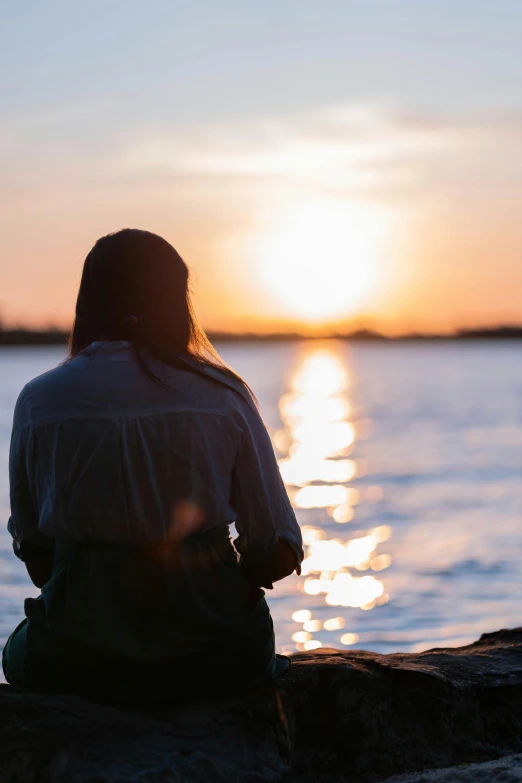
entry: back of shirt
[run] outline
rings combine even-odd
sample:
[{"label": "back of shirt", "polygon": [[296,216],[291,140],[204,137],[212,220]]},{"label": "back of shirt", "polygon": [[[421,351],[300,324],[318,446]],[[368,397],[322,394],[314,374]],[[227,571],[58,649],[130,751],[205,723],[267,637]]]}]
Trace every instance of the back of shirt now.
[{"label": "back of shirt", "polygon": [[[46,623],[53,616],[59,633],[115,647],[110,631],[115,622],[120,626],[118,649],[144,650],[143,617],[136,627],[134,607],[126,620],[123,606],[138,599],[131,597],[128,555],[126,585],[114,587],[114,570],[121,567],[122,553],[115,555],[111,545],[178,544],[222,533],[233,520],[240,535],[235,544],[246,562],[255,565],[266,561],[281,536],[293,547],[298,561],[302,560],[301,535],[283,485],[266,429],[246,391],[210,368],[206,377],[154,361],[151,368],[165,382],[157,385],[142,371],[129,342],[96,342],[77,357],[27,385],[20,396],[15,413],[10,461],[11,515],[9,526],[17,548],[25,542],[52,548],[57,540],[67,551],[67,617],[47,585],[43,592],[47,602]],[[245,617],[247,591],[223,601],[230,589],[235,560],[229,558],[231,548],[224,550],[221,597],[214,595],[202,559],[196,572],[186,558],[177,565],[177,583],[160,589],[171,593],[166,604],[169,617],[199,614],[199,621],[217,627]],[[160,654],[166,638],[156,645],[146,654]],[[98,613],[108,615],[102,634]],[[73,545],[83,545],[82,558],[78,558]],[[185,630],[187,641],[194,638]]]},{"label": "back of shirt", "polygon": [[172,369],[168,375],[169,389],[155,384],[144,374],[126,345],[107,353],[108,346],[101,345],[31,383],[25,390],[20,403],[28,476],[38,513],[38,530],[45,535],[80,541],[88,539],[128,542],[168,540],[180,536],[189,508],[201,529],[229,523],[235,518],[230,503],[232,474],[242,435],[237,395],[234,391],[190,372]]}]

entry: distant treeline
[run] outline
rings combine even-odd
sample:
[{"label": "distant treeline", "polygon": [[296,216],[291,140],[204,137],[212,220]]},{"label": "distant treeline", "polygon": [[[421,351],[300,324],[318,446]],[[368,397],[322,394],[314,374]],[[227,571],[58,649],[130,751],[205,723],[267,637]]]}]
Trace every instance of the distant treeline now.
[{"label": "distant treeline", "polygon": [[36,330],[20,327],[22,328],[5,329],[0,327],[0,345],[49,345],[58,344],[65,345],[67,343],[68,333],[58,329]]},{"label": "distant treeline", "polygon": [[[245,342],[252,341],[275,342],[292,340],[333,338],[338,339],[372,342],[383,341],[389,342],[398,341],[424,341],[447,340],[522,339],[522,326],[499,326],[491,328],[480,328],[459,330],[452,334],[439,334],[411,333],[399,336],[389,337],[378,332],[366,329],[361,329],[344,333],[334,333],[316,337],[298,333],[284,332],[265,335],[254,333],[209,332],[208,336],[212,342]],[[66,345],[68,335],[66,331],[53,328],[45,330],[36,330],[25,328],[4,329],[0,327],[0,344],[5,346],[36,345]]]}]

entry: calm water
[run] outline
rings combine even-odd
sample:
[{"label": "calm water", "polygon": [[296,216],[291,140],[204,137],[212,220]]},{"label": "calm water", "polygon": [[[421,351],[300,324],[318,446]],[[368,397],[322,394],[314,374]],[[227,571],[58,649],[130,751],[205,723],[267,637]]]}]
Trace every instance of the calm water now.
[{"label": "calm water", "polygon": [[[384,652],[466,644],[485,632],[522,622],[522,344],[514,342],[350,345],[333,341],[322,343],[241,344],[218,346],[224,358],[245,377],[258,395],[307,544],[302,577],[292,576],[268,592],[280,650],[312,649],[319,646],[358,647]],[[23,616],[23,598],[38,593],[13,555],[5,526],[8,516],[7,458],[13,406],[20,388],[31,378],[56,364],[63,356],[58,348],[0,348],[0,644]]]}]

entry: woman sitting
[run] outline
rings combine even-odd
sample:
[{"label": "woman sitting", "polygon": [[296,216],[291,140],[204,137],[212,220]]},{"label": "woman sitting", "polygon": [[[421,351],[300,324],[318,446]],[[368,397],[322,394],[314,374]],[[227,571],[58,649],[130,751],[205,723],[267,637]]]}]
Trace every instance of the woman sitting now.
[{"label": "woman sitting", "polygon": [[[10,458],[11,516],[8,525],[15,549],[42,595],[25,601],[25,617],[4,648],[3,665],[7,682],[31,690],[75,693],[101,700],[137,703],[151,700],[220,695],[279,676],[290,661],[275,654],[273,625],[263,590],[297,569],[303,557],[300,531],[279,473],[271,443],[249,388],[217,355],[196,320],[190,301],[187,267],[173,247],[154,233],[126,229],[98,240],[85,261],[67,361],[32,381],[22,390],[15,409]],[[228,526],[234,521],[239,535],[232,545]]]}]

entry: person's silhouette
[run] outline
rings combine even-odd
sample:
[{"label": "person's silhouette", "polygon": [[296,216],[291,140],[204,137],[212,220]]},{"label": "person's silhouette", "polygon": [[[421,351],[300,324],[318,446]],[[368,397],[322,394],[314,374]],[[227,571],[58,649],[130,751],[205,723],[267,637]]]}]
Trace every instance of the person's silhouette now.
[{"label": "person's silhouette", "polygon": [[[298,569],[303,555],[300,531],[283,484],[268,435],[247,384],[221,361],[194,316],[189,293],[187,267],[170,243],[149,232],[126,229],[98,240],[85,260],[67,361],[29,383],[21,392],[15,411],[10,459],[11,515],[9,526],[15,549],[42,595],[26,601],[26,618],[9,638],[2,660],[7,681],[34,690],[74,692],[100,699],[140,702],[154,699],[219,694],[248,686],[281,673],[289,662],[275,655],[273,625],[262,589]],[[234,521],[239,534],[233,546],[228,528]]]}]

